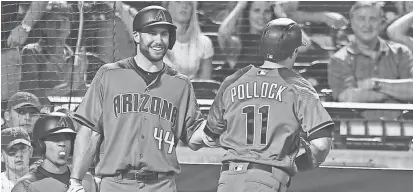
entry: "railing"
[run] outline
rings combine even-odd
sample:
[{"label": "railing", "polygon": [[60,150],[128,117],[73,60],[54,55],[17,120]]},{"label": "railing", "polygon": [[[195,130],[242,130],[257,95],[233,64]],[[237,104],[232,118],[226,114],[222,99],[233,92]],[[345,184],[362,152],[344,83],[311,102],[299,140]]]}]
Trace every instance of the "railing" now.
[{"label": "railing", "polygon": [[[335,147],[338,148],[345,148],[370,149],[374,148],[387,149],[411,150],[413,137],[413,104],[399,104],[377,103],[349,103],[327,102],[322,102],[323,106],[325,107],[336,124],[336,129],[334,133]],[[398,118],[389,120],[379,119],[366,119],[360,116],[359,113],[364,110],[395,110],[400,111],[402,115]],[[54,111],[62,107],[69,109],[68,100],[69,102],[69,97],[49,97],[49,100],[52,102]],[[198,99],[198,103],[202,112],[206,116],[214,99]],[[81,102],[82,98],[80,97],[71,97],[71,103],[70,110],[74,110],[77,105]]]}]

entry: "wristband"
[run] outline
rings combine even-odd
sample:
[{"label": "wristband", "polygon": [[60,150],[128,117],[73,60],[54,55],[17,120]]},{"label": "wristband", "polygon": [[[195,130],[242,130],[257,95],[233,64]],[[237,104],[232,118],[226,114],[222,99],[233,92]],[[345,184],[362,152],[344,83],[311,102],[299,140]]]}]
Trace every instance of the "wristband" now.
[{"label": "wristband", "polygon": [[305,171],[313,169],[316,167],[313,162],[312,157],[307,153],[303,153],[302,155],[298,156],[295,160],[297,167],[298,171]]},{"label": "wristband", "polygon": [[74,185],[82,185],[82,180],[76,178],[72,178],[71,176],[70,180],[70,184],[72,185],[76,184]]}]

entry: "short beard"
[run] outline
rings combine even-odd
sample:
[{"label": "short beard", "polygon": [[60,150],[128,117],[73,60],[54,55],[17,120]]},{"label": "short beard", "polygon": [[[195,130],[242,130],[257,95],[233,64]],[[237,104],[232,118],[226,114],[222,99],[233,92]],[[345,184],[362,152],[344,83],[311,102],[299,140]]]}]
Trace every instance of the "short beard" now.
[{"label": "short beard", "polygon": [[149,52],[148,49],[145,49],[140,46],[140,51],[148,60],[152,62],[156,62],[162,60],[163,58],[163,57],[159,59],[154,59],[156,58],[151,57]]},{"label": "short beard", "polygon": [[140,52],[150,61],[153,62],[157,62],[163,60],[163,59],[166,54],[166,51],[163,55],[163,56],[158,59],[153,58],[150,54],[149,52],[149,48],[148,46],[144,46],[140,43],[141,44],[138,44]]}]

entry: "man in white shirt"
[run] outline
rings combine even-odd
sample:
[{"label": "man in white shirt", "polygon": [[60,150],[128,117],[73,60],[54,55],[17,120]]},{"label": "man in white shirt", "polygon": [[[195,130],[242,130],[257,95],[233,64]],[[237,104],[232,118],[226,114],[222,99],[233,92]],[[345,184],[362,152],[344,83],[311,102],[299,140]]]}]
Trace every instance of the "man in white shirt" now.
[{"label": "man in white shirt", "polygon": [[33,151],[32,148],[29,136],[25,129],[18,127],[12,128],[7,128],[1,131],[1,144],[2,142],[1,151],[1,160],[5,167],[5,171],[0,174],[1,180],[1,192],[11,192],[14,186],[19,180],[23,176],[29,172],[29,161]]}]

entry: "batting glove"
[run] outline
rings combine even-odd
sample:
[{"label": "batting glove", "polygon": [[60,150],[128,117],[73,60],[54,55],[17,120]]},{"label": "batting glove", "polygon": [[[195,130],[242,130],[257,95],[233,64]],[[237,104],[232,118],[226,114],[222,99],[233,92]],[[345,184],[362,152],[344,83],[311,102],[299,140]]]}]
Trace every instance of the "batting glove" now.
[{"label": "batting glove", "polygon": [[82,182],[81,181],[77,179],[71,178],[70,181],[70,185],[68,190],[66,191],[69,192],[85,192],[85,190],[82,185]]}]

